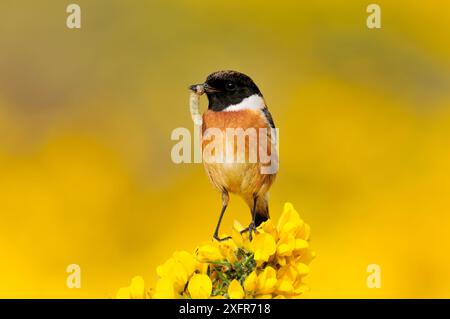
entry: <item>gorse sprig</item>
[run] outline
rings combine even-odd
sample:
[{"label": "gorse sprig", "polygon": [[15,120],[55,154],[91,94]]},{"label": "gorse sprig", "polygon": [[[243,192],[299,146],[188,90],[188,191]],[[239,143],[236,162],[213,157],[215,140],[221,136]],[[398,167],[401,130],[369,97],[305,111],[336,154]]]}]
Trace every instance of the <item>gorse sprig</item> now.
[{"label": "gorse sprig", "polygon": [[271,219],[260,225],[252,241],[249,240],[247,233],[240,234],[243,228],[237,221],[233,227],[231,239],[219,242],[212,241],[199,245],[193,254],[183,251],[176,252],[163,264],[157,267],[158,280],[155,289],[145,290],[142,277],[133,278],[131,285],[120,289],[117,298],[229,298],[233,299],[248,298],[297,298],[308,289],[303,279],[309,272],[309,264],[316,254],[309,248],[310,227],[301,220],[297,212],[290,203],[286,203],[282,214],[276,226]]},{"label": "gorse sprig", "polygon": [[256,262],[254,259],[253,253],[245,250],[241,248],[237,248],[235,252],[236,258],[236,262],[223,261],[209,262],[208,275],[217,273],[217,276],[212,279],[213,288],[211,296],[228,296],[228,290],[231,282],[235,279],[242,285],[244,281],[256,267]]}]

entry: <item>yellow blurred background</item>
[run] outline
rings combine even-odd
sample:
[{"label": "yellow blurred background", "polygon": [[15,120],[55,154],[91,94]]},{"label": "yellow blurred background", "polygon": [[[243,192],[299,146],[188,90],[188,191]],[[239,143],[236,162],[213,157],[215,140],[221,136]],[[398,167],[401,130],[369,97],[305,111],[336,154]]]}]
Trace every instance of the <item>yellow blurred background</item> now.
[{"label": "yellow blurred background", "polygon": [[[173,164],[170,157],[172,129],[179,127],[193,128],[188,107],[188,84],[198,83],[215,70],[234,69],[250,75],[262,90],[280,132],[280,172],[271,192],[271,215],[278,219],[284,202],[291,201],[312,229],[312,247],[318,252],[307,281],[312,290],[304,298],[360,297],[375,298],[450,298],[450,41],[450,4],[443,1],[376,1],[382,8],[382,29],[371,30],[366,27],[368,1],[205,1],[75,0],[81,7],[82,29],[73,31],[66,27],[66,1],[2,0],[0,10],[0,297],[110,298],[135,275],[142,275],[151,286],[156,280],[155,268],[178,249],[194,250],[197,244],[211,237],[221,207],[220,197],[208,183],[201,164]],[[247,225],[251,216],[242,200],[233,196],[221,230],[227,231],[235,218]],[[382,273],[380,290],[366,288],[366,266],[379,263]],[[81,289],[68,289],[66,267],[73,263],[81,266]]]}]

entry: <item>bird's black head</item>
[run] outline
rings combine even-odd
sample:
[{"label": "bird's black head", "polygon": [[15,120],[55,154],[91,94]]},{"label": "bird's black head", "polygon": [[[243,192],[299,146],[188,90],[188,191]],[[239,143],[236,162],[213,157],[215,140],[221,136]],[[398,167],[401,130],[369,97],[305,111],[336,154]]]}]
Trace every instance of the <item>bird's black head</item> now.
[{"label": "bird's black head", "polygon": [[209,104],[208,108],[214,111],[221,111],[232,105],[237,105],[247,98],[254,95],[262,96],[262,95],[259,89],[250,77],[237,71],[219,71],[213,73],[208,76],[205,83],[197,85],[193,85],[189,88],[197,93],[198,87],[205,92],[208,98]]}]

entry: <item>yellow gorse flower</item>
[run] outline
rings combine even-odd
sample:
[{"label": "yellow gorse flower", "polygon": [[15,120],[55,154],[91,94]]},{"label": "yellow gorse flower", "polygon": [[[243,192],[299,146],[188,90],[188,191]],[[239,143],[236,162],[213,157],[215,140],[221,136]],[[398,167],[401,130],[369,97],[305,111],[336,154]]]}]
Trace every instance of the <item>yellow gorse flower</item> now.
[{"label": "yellow gorse flower", "polygon": [[231,239],[220,242],[214,240],[200,245],[193,254],[185,251],[177,251],[164,263],[158,267],[156,271],[159,278],[154,289],[146,291],[142,277],[135,277],[129,287],[121,288],[117,294],[117,298],[215,298],[228,298],[232,299],[253,298],[297,298],[308,290],[308,286],[304,283],[303,279],[309,272],[309,264],[315,255],[309,246],[310,228],[301,218],[291,203],[286,203],[276,226],[272,219],[260,224],[252,241],[249,240],[248,233],[240,234],[243,227],[236,221],[234,225]]},{"label": "yellow gorse flower", "polygon": [[271,256],[276,252],[277,246],[275,241],[272,235],[263,232],[256,235],[250,246],[254,254],[254,259],[258,262],[262,263],[263,262],[267,262]]},{"label": "yellow gorse flower", "polygon": [[187,288],[189,293],[190,297],[194,299],[206,299],[210,297],[211,296],[212,288],[212,283],[210,278],[205,274],[194,274],[190,280]]},{"label": "yellow gorse flower", "polygon": [[116,296],[117,299],[141,299],[146,298],[147,292],[146,292],[143,278],[139,276],[135,276],[131,281],[131,282],[130,286],[126,287],[120,288],[117,293]]},{"label": "yellow gorse flower", "polygon": [[231,299],[240,299],[244,298],[245,294],[243,289],[241,285],[237,279],[233,279],[229,285],[228,288],[228,297]]}]

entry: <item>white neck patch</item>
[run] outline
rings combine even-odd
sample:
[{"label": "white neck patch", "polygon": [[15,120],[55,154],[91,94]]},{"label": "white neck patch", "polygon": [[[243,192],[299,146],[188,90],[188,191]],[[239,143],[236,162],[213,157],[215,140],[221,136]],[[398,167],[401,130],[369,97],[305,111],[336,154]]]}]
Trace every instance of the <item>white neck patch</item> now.
[{"label": "white neck patch", "polygon": [[265,107],[265,103],[263,99],[260,95],[256,94],[254,94],[242,100],[240,103],[228,106],[228,107],[223,110],[228,112],[230,111],[251,110],[260,110],[264,108]]}]

